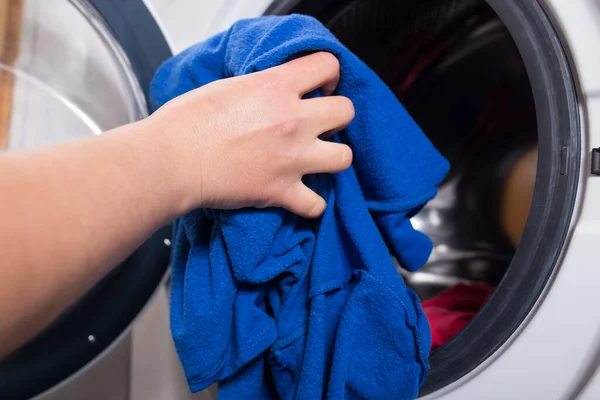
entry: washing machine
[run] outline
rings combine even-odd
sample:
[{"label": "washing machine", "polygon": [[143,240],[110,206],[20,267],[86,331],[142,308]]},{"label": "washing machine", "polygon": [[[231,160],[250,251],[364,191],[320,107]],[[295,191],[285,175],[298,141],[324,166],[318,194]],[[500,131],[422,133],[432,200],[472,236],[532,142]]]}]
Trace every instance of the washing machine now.
[{"label": "washing machine", "polygon": [[[148,86],[155,71],[166,58],[246,17],[298,13],[311,15],[323,22],[341,41],[375,70],[394,92],[437,147],[450,160],[452,168],[437,197],[413,218],[413,225],[431,236],[435,248],[426,266],[414,273],[397,270],[424,301],[457,283],[482,281],[494,288],[492,296],[460,333],[430,354],[431,369],[419,396],[424,399],[600,399],[600,269],[594,254],[600,243],[600,5],[596,0],[50,0],[6,0],[0,8],[0,149],[11,151],[94,134],[148,115]],[[159,230],[120,266],[30,343],[0,362],[0,398],[77,399],[216,399],[214,388],[195,395],[189,394],[169,336],[168,311],[170,227]]]}]

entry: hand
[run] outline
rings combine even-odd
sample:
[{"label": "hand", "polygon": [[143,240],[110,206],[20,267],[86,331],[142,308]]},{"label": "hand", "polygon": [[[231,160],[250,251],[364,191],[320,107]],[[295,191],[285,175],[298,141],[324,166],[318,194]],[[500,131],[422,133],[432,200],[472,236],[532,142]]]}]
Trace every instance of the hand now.
[{"label": "hand", "polygon": [[172,100],[150,117],[161,126],[161,131],[170,138],[177,161],[177,170],[186,194],[182,206],[183,213],[198,207],[229,209],[251,206],[258,207],[279,206],[305,217],[319,217],[326,207],[325,201],[301,182],[302,175],[317,173],[336,173],[348,168],[352,161],[352,150],[346,145],[324,141],[319,138],[343,128],[354,118],[354,109],[351,101],[341,95],[302,100],[303,95],[320,87],[327,96],[333,92],[339,80],[339,61],[330,53],[316,53],[267,70],[243,76],[217,81]]}]

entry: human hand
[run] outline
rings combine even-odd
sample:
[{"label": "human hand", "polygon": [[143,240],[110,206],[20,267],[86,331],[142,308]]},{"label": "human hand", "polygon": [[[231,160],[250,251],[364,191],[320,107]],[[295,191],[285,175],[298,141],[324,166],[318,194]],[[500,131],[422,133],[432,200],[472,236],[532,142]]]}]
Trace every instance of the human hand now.
[{"label": "human hand", "polygon": [[[166,104],[151,117],[160,127],[174,153],[177,164],[174,177],[180,181],[184,192],[180,211],[184,213],[198,207],[229,209],[252,207],[280,206],[302,216],[312,218],[322,214],[326,206],[325,200],[302,183],[301,179],[304,174],[339,172],[348,168],[352,161],[352,150],[346,145],[324,141],[319,138],[343,128],[354,118],[354,108],[350,99],[340,96],[329,96],[335,89],[339,80],[339,61],[330,53],[316,53],[264,71],[214,82],[176,98]],[[303,95],[320,87],[327,96],[313,99],[302,99]]]}]

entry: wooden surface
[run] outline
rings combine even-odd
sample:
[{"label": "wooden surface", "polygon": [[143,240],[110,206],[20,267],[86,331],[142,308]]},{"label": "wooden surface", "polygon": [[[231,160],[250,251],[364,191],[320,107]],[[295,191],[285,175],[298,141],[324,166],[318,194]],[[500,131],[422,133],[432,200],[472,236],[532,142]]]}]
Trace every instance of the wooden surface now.
[{"label": "wooden surface", "polygon": [[[12,67],[17,59],[21,28],[23,5],[23,0],[0,0],[0,65],[5,66]],[[14,76],[0,67],[0,151],[6,149],[8,142],[14,83]]]}]

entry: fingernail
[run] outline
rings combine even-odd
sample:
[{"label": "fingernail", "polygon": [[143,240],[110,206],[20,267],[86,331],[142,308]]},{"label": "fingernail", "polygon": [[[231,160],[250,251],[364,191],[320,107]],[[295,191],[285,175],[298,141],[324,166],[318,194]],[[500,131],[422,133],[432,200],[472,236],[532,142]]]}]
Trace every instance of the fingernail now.
[{"label": "fingernail", "polygon": [[343,164],[350,164],[352,159],[353,153],[352,155],[352,150],[348,148],[347,147],[343,153],[343,158],[342,160]]},{"label": "fingernail", "polygon": [[309,214],[311,218],[315,218],[320,216],[324,211],[327,206],[326,202],[324,205],[324,207],[321,203],[317,203],[312,209]]}]

